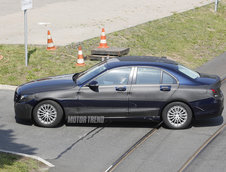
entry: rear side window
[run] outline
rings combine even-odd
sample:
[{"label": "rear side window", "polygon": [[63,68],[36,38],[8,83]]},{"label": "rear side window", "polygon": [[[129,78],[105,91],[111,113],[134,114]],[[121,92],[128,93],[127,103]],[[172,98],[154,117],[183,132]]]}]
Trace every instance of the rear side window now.
[{"label": "rear side window", "polygon": [[137,72],[136,80],[136,84],[160,84],[161,80],[161,71],[162,70],[153,68],[145,67],[138,67]]},{"label": "rear side window", "polygon": [[165,72],[163,72],[162,79],[162,84],[176,84],[177,82],[174,78]]}]

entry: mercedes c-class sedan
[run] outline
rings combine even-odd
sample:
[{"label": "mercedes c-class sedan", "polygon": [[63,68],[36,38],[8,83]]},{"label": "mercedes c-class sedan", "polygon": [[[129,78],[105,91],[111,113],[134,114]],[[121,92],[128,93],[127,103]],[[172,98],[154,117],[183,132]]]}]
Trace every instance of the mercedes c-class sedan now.
[{"label": "mercedes c-class sedan", "polygon": [[213,118],[222,114],[224,97],[220,89],[221,83],[220,78],[215,75],[209,75],[196,72],[185,67],[174,61],[162,57],[140,56],[126,56],[107,60],[96,65],[86,71],[79,73],[44,78],[27,83],[17,87],[14,98],[16,119],[34,121],[38,126],[47,127],[54,127],[63,122],[80,124],[85,123],[103,123],[108,120],[162,120],[167,127],[175,129],[187,128],[191,124],[192,119]]}]

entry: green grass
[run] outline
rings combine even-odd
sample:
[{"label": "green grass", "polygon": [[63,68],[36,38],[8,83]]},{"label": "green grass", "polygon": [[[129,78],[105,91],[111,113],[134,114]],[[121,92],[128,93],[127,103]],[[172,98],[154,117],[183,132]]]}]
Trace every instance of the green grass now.
[{"label": "green grass", "polygon": [[[143,55],[164,56],[177,61],[191,68],[196,68],[212,58],[221,54],[226,50],[226,0],[220,1],[219,11],[215,14],[214,9],[214,4],[212,4],[182,13],[176,14],[175,12],[172,16],[146,23],[130,28],[113,33],[107,34],[107,41],[109,46],[126,47],[130,47],[130,51],[129,55]],[[78,44],[81,44],[83,48],[83,53],[86,55],[90,54],[90,50],[97,47],[99,43],[99,37],[91,39],[78,43],[73,43],[64,47],[60,47],[55,51],[46,51],[45,47],[41,46],[29,46],[29,66],[25,68],[24,61],[24,45],[0,45],[0,52],[4,57],[4,59],[0,61],[0,84],[6,84],[17,85],[35,79],[48,76],[79,72],[88,68],[97,62],[86,61],[86,67],[75,67],[75,64],[77,56],[77,50]]]},{"label": "green grass", "polygon": [[26,158],[16,155],[5,153],[1,153],[0,151],[0,172],[31,172],[47,171],[43,169],[45,168],[46,169],[43,164],[37,161],[32,159]]}]

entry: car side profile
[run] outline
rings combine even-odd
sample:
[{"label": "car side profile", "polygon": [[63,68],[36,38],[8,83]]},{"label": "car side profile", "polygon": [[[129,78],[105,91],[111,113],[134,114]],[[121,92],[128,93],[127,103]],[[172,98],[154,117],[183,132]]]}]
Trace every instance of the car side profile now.
[{"label": "car side profile", "polygon": [[77,123],[103,123],[107,120],[162,120],[167,127],[175,129],[187,128],[191,123],[193,119],[202,119],[215,117],[221,115],[224,108],[223,106],[224,96],[220,89],[221,83],[219,76],[198,73],[183,66],[174,61],[162,57],[142,56],[126,56],[107,60],[96,65],[84,72],[45,78],[30,82],[17,87],[14,98],[14,103],[16,118],[25,120],[34,121],[38,126],[45,127],[56,127],[60,122]]}]

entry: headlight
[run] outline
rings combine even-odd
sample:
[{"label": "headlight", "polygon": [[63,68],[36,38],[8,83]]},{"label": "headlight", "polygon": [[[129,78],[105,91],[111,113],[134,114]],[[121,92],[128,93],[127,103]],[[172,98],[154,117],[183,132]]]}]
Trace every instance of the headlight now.
[{"label": "headlight", "polygon": [[20,98],[20,100],[26,99],[27,95],[22,95]]},{"label": "headlight", "polygon": [[30,100],[32,98],[28,95],[21,95],[19,101],[20,102],[26,102]]}]

